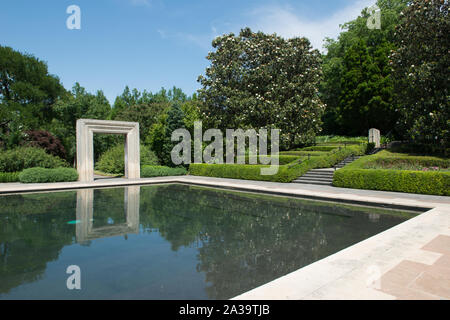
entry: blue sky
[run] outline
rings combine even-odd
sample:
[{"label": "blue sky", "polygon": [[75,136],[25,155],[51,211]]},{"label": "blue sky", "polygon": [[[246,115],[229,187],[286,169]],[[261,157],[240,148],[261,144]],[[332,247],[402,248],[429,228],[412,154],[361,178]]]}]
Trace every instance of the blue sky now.
[{"label": "blue sky", "polygon": [[[240,29],[246,26],[269,33],[275,32],[284,37],[307,36],[316,48],[321,49],[323,37],[336,37],[339,32],[339,25],[356,17],[364,7],[374,4],[376,0],[298,0],[294,1],[250,0],[243,1],[225,0],[72,0],[17,0],[11,1],[1,0],[0,13],[0,44],[32,54],[48,63],[50,73],[57,75],[68,90],[77,81],[91,93],[101,89],[112,103],[117,95],[121,93],[126,85],[140,90],[157,91],[162,87],[170,88],[174,85],[183,89],[188,95],[200,88],[196,78],[203,73],[208,63],[205,57],[211,49],[211,40],[218,35],[231,32],[238,33]],[[69,5],[78,5],[81,10],[81,30],[69,30],[66,26],[67,15],[66,10]]]}]

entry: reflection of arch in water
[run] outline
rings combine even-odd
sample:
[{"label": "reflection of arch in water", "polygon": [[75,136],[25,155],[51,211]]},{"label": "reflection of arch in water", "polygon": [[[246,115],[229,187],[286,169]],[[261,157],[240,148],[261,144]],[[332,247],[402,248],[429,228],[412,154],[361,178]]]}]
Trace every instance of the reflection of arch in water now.
[{"label": "reflection of arch in water", "polygon": [[76,240],[80,243],[99,238],[110,237],[132,233],[139,234],[139,228],[140,187],[138,186],[130,186],[125,188],[124,196],[126,223],[117,224],[110,226],[105,226],[94,228],[93,225],[94,212],[93,208],[94,198],[94,189],[82,189],[77,191],[77,200],[76,215],[78,222],[76,225]]}]

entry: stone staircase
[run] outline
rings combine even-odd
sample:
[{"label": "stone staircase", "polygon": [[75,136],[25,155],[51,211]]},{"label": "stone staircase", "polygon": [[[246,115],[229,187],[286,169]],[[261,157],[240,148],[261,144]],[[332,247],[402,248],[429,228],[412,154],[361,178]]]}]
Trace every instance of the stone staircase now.
[{"label": "stone staircase", "polygon": [[334,171],[339,169],[352,162],[360,158],[360,156],[352,156],[345,159],[331,168],[315,169],[310,170],[303,175],[292,182],[295,183],[307,184],[322,185],[326,185],[331,186],[332,184]]}]

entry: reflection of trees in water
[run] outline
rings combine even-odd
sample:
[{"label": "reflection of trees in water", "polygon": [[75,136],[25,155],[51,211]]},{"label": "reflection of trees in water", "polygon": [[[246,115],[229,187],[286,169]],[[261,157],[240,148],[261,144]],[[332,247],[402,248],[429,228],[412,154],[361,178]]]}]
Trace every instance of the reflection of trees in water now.
[{"label": "reflection of trees in water", "polygon": [[141,216],[141,225],[149,227],[158,228],[161,235],[171,242],[173,251],[182,246],[197,244],[199,249],[197,270],[204,272],[210,285],[207,289],[210,298],[229,298],[308,264],[378,232],[386,228],[378,224],[370,223],[366,215],[331,204],[318,206],[310,202],[293,199],[267,197],[176,185],[169,185],[156,188],[142,188],[141,193],[141,212],[152,213]]},{"label": "reflection of trees in water", "polygon": [[76,203],[76,192],[65,192],[63,193],[55,193],[53,197],[43,194],[13,195],[0,197],[0,293],[7,293],[13,288],[21,284],[41,279],[48,262],[56,260],[62,248],[74,241],[74,227],[67,224],[67,216],[65,212],[74,212]]},{"label": "reflection of trees in water", "polygon": [[[198,249],[198,259],[197,270],[204,273],[208,282],[207,293],[210,298],[229,298],[297,269],[400,222],[402,219],[383,215],[374,223],[369,219],[369,215],[334,204],[323,204],[295,199],[270,197],[179,185],[141,187],[140,196],[140,224],[143,232],[151,232],[156,229],[171,245],[173,251],[183,246],[190,246]],[[77,199],[75,191],[46,194],[13,195],[0,197],[0,293],[4,293],[21,284],[38,280],[42,277],[48,262],[56,260],[63,247],[75,242],[75,226],[66,223],[75,218]],[[116,223],[125,219],[124,188],[94,190],[94,227],[106,225],[110,218]]]},{"label": "reflection of trees in water", "polygon": [[[75,225],[67,224],[68,221],[75,219],[76,203],[76,191],[65,192],[43,193],[16,195],[0,196],[0,293],[7,293],[13,288],[25,283],[36,281],[42,278],[48,262],[57,260],[62,248],[67,245],[75,242]],[[94,190],[95,194],[94,206],[96,214],[94,221],[96,225],[105,225],[110,217],[115,221],[124,221],[123,188]]]}]

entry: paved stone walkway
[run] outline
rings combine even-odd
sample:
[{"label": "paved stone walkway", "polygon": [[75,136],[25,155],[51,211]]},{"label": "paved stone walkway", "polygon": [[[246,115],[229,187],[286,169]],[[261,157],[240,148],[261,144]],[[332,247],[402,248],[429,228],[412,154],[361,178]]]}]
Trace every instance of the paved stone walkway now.
[{"label": "paved stone walkway", "polygon": [[404,260],[383,275],[380,280],[382,285],[379,290],[400,299],[418,299],[422,300],[437,299],[450,299],[450,236],[444,235],[439,235],[422,247],[423,253],[422,254],[426,261],[419,262],[408,260]]}]

